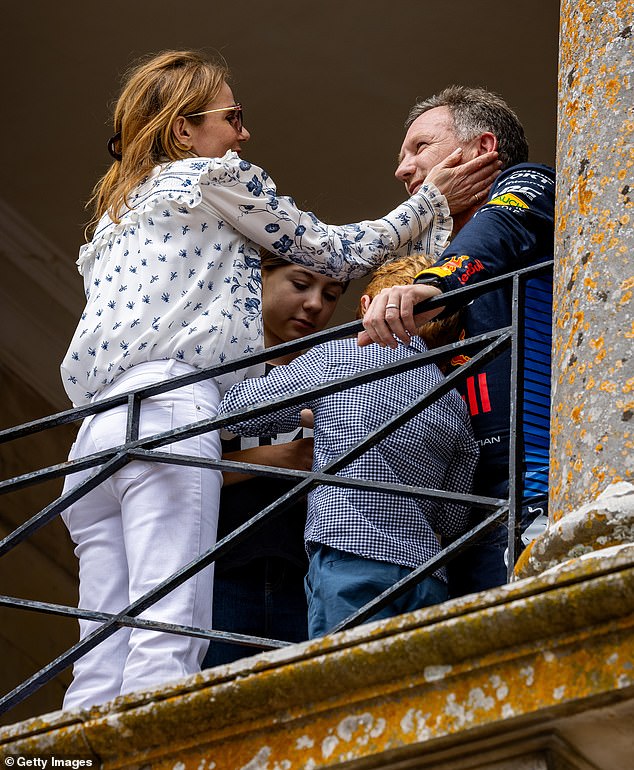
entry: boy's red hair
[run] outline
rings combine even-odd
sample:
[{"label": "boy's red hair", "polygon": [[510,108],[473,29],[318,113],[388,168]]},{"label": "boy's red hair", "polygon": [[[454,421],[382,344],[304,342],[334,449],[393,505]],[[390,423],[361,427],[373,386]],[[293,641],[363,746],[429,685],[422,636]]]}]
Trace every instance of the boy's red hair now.
[{"label": "boy's red hair", "polygon": [[[394,286],[412,284],[418,273],[434,264],[437,260],[428,255],[420,254],[395,259],[382,265],[374,272],[364,292],[372,300],[382,289]],[[462,328],[461,319],[461,313],[458,311],[449,316],[437,320],[435,319],[420,326],[417,331],[418,335],[422,337],[430,349],[449,344],[458,340]],[[357,314],[357,318],[362,318],[363,310],[360,304]]]}]

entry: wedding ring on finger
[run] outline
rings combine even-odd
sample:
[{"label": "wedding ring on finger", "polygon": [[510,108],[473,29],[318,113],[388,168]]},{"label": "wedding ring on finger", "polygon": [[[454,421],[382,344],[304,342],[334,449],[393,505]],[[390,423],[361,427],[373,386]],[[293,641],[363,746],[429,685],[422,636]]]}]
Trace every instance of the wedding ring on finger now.
[{"label": "wedding ring on finger", "polygon": [[394,308],[395,309],[400,310],[400,306],[396,304],[391,303],[386,305],[386,309]]}]

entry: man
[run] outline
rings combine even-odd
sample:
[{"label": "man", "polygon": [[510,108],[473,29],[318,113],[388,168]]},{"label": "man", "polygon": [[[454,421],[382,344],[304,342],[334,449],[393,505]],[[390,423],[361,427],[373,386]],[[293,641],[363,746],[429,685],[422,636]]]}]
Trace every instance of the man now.
[{"label": "man", "polygon": [[[406,123],[407,130],[395,174],[411,194],[422,184],[431,166],[460,146],[465,161],[495,148],[504,167],[485,200],[474,194],[473,207],[454,217],[454,238],[437,263],[419,274],[414,285],[388,288],[374,299],[363,319],[365,331],[358,336],[360,346],[372,341],[391,347],[413,335],[418,324],[442,312],[441,308],[413,317],[413,306],[428,298],[553,258],[555,172],[549,167],[527,163],[528,147],[520,120],[500,97],[483,89],[452,86],[436,95],[415,104]],[[546,496],[548,473],[550,354],[551,332],[552,277],[545,275],[527,282],[524,331],[523,436],[525,519],[546,509],[528,503],[528,499]],[[509,472],[510,354],[504,353],[482,367],[461,386],[481,452],[474,492],[495,497],[507,497]],[[507,536],[502,524],[453,561],[449,568],[451,595],[459,595],[506,583],[504,558]],[[464,307],[465,334],[470,337],[511,323],[511,289],[509,284],[483,295]],[[482,519],[482,511],[472,511],[472,526]],[[464,357],[455,357],[452,367],[465,363]]]}]

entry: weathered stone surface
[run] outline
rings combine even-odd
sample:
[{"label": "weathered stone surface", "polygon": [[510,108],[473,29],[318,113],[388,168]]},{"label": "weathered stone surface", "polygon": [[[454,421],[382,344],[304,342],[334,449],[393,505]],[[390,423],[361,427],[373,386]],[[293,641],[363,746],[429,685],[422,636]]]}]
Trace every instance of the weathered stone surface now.
[{"label": "weathered stone surface", "polygon": [[90,711],[53,715],[50,728],[44,718],[0,731],[0,752],[4,756],[76,753],[82,742],[106,767],[199,768],[255,768],[282,769],[329,767],[345,762],[360,762],[366,767],[420,757],[428,759],[452,746],[468,758],[468,743],[488,738],[490,751],[516,733],[541,731],[576,714],[634,699],[634,671],[631,652],[634,646],[634,563],[628,554],[615,554],[601,574],[575,561],[558,571],[491,591],[236,663],[195,676],[156,691],[131,695]]},{"label": "weathered stone surface", "polygon": [[562,0],[561,11],[554,290],[553,380],[552,384],[549,511],[550,527],[522,554],[514,573],[523,578],[591,551],[634,542],[634,513],[632,499],[634,468],[634,443],[632,435],[634,368],[632,361],[634,322],[631,299],[634,286],[631,178],[634,161],[632,150],[632,4],[621,0]]},{"label": "weathered stone surface", "polygon": [[[556,565],[600,549],[611,549],[616,546],[630,547],[634,551],[634,490],[634,484],[627,482],[617,482],[606,489],[595,501],[587,503],[575,511],[564,516],[555,522],[551,522],[545,532],[525,549],[517,563],[515,573],[520,577],[535,575]],[[603,559],[608,559],[612,553],[606,550]]]},{"label": "weathered stone surface", "polygon": [[634,468],[634,444],[632,433],[634,374],[632,359],[634,320],[632,312],[634,229],[632,225],[632,102],[632,6],[628,0],[563,0],[561,4],[555,253],[555,274],[550,516],[555,521],[619,481],[632,479]]}]

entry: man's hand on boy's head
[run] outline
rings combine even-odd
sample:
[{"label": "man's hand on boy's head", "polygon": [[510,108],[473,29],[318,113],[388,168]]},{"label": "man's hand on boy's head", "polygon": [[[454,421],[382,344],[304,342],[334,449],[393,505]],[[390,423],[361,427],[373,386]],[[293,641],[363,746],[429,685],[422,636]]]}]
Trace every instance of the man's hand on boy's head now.
[{"label": "man's hand on boy's head", "polygon": [[395,286],[384,289],[369,302],[367,296],[362,297],[362,307],[368,307],[363,317],[364,331],[358,334],[358,346],[364,346],[375,341],[383,347],[395,348],[398,343],[395,336],[406,345],[411,336],[415,335],[419,326],[433,318],[441,312],[443,308],[437,308],[414,316],[413,307],[420,302],[442,293],[438,287],[422,284],[412,284],[403,286]]}]

